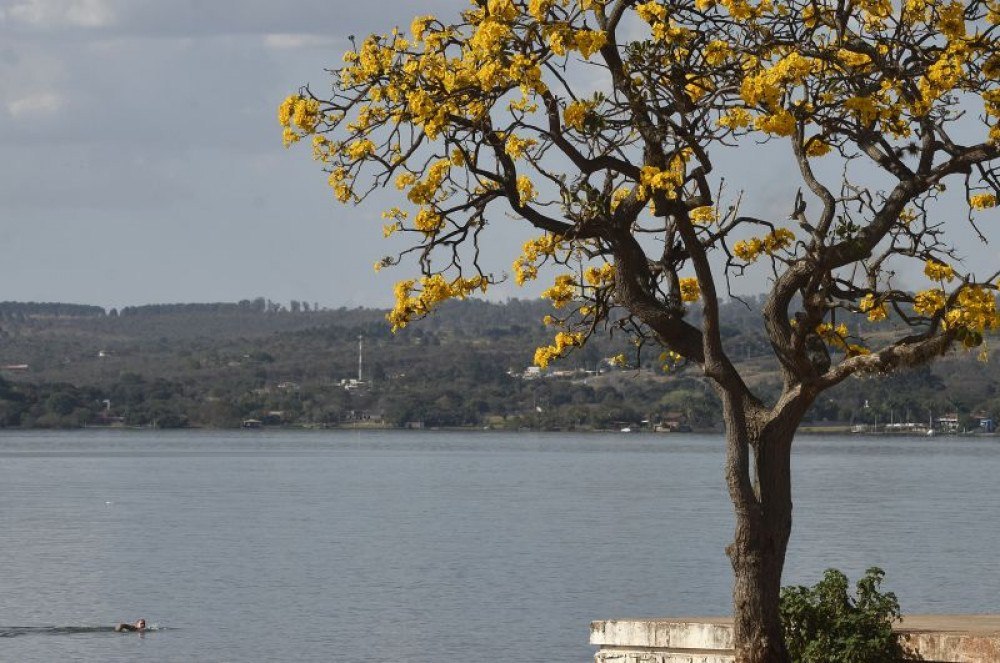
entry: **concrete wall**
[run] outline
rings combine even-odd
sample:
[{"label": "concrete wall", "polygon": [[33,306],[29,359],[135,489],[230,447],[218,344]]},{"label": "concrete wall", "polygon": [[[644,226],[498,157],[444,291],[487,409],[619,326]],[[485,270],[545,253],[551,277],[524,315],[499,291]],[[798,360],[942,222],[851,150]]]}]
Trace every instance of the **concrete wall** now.
[{"label": "concrete wall", "polygon": [[[590,643],[599,647],[595,657],[596,663],[734,663],[732,621],[725,618],[682,618],[678,619],[640,619],[595,621],[591,623]],[[897,629],[900,638],[909,649],[916,652],[927,663],[1000,663],[1000,615],[934,615],[907,617]]]}]

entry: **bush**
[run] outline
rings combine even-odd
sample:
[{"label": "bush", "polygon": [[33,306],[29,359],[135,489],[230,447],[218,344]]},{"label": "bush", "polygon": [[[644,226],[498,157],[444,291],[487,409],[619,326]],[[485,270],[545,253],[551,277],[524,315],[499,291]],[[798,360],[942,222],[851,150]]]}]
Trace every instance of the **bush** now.
[{"label": "bush", "polygon": [[780,608],[786,643],[792,660],[796,663],[886,663],[908,660],[905,651],[892,631],[893,624],[900,620],[899,603],[892,592],[881,593],[880,588],[885,572],[878,568],[870,568],[857,583],[855,598],[849,594],[847,577],[838,570],[830,569],[825,572],[823,580],[813,587],[794,586],[782,588]]}]

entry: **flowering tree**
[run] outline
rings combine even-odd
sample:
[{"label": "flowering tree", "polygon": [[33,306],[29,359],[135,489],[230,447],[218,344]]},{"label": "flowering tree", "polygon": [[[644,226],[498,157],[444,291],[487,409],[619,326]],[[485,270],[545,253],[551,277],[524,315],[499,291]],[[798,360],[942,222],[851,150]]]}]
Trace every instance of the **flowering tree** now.
[{"label": "flowering tree", "polygon": [[[980,346],[985,331],[1000,326],[995,306],[996,275],[976,275],[960,269],[955,242],[980,235],[975,214],[996,204],[1000,183],[993,162],[1000,154],[1000,57],[995,46],[1000,4],[981,0],[489,0],[473,0],[472,7],[451,18],[417,17],[408,31],[368,36],[345,55],[329,96],[304,88],[280,104],[285,144],[309,139],[339,202],[358,203],[379,187],[399,188],[404,204],[385,211],[385,234],[410,233],[408,249],[375,265],[392,267],[412,256],[420,275],[398,283],[390,323],[398,330],[447,299],[487,290],[503,278],[480,263],[479,249],[493,223],[520,223],[530,235],[511,270],[518,284],[538,277],[542,264],[560,271],[543,295],[553,301],[553,342],[535,352],[541,366],[582,345],[600,327],[612,324],[633,335],[638,345],[659,345],[663,362],[696,365],[721,396],[727,433],[725,476],[736,514],[735,540],[727,549],[735,574],[733,597],[739,662],[788,661],[778,617],[779,586],[792,519],[790,452],[796,427],[819,393],[858,373],[883,373],[928,361],[955,345]],[[761,318],[783,377],[783,390],[776,402],[766,404],[752,392],[729,357],[719,329],[719,291],[758,261],[773,274]],[[802,187],[779,220],[742,210],[740,193],[724,189],[714,159],[737,160],[752,141],[772,141],[788,149]],[[852,336],[843,321],[853,315],[900,321],[877,342]],[[915,294],[898,286],[893,275],[909,261],[923,266],[929,285]],[[960,220],[942,211],[942,198],[959,190],[968,210]],[[700,306],[697,323],[687,313]]]}]

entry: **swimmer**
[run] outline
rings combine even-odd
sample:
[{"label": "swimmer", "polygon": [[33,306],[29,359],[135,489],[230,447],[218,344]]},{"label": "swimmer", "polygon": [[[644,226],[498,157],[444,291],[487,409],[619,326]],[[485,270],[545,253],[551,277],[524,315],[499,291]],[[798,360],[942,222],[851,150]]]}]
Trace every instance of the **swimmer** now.
[{"label": "swimmer", "polygon": [[124,623],[120,623],[116,625],[114,630],[117,632],[144,632],[146,628],[146,623],[144,619],[138,619],[134,624]]}]

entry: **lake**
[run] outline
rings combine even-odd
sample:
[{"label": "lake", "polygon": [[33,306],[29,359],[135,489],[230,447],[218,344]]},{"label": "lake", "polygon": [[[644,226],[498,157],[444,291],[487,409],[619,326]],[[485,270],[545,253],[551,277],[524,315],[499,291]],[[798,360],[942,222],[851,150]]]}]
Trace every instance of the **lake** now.
[{"label": "lake", "polygon": [[[284,661],[393,662],[491,661],[507,657],[540,662],[592,660],[587,628],[591,619],[726,613],[729,607],[730,569],[724,551],[733,527],[722,475],[723,441],[716,436],[536,433],[293,431],[170,432],[89,430],[51,433],[0,431],[0,661]],[[784,582],[813,584],[829,566],[843,569],[853,580],[871,564],[883,567],[906,612],[999,612],[1000,438],[868,438],[815,436],[798,439],[794,456],[795,524]],[[161,628],[142,637],[89,628],[141,618]]]}]

